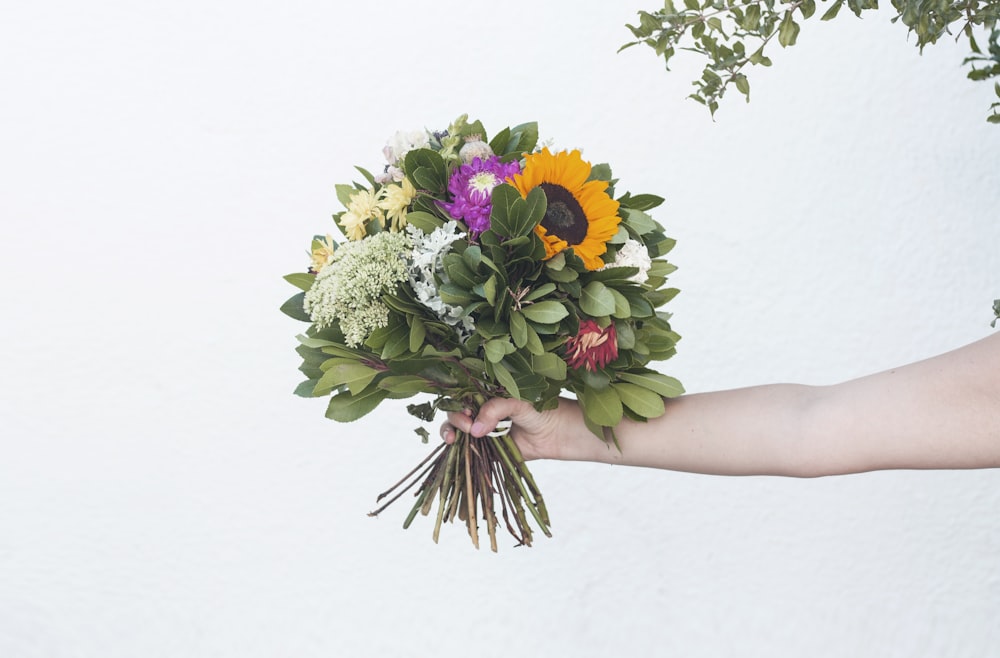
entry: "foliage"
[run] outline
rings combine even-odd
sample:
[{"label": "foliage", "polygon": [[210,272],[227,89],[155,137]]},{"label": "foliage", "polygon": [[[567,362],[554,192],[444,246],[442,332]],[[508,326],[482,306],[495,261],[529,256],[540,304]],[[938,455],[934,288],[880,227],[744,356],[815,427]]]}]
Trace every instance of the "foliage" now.
[{"label": "foliage", "polygon": [[[748,65],[770,66],[772,62],[764,51],[775,39],[782,48],[794,45],[799,35],[801,22],[814,16],[818,10],[816,0],[683,0],[683,7],[678,8],[672,0],[666,0],[663,9],[653,12],[639,11],[639,25],[627,25],[636,39],[622,46],[620,50],[639,44],[646,44],[662,57],[668,69],[671,60],[679,49],[695,52],[707,60],[700,79],[691,83],[697,88],[689,97],[707,106],[713,116],[726,90],[732,85],[749,100],[750,85],[745,71]],[[1000,77],[1000,31],[996,27],[1000,14],[1000,0],[891,0],[897,15],[891,20],[904,24],[916,38],[916,44],[920,50],[954,31],[956,39],[967,37],[971,53],[962,63],[972,65],[967,75],[972,81]],[[835,19],[844,5],[858,17],[865,11],[878,9],[878,0],[833,0],[821,15],[823,21]],[[989,123],[1000,123],[1000,100],[990,106]],[[976,38],[976,32],[987,34],[985,51]],[[1000,99],[1000,82],[993,86]]]}]

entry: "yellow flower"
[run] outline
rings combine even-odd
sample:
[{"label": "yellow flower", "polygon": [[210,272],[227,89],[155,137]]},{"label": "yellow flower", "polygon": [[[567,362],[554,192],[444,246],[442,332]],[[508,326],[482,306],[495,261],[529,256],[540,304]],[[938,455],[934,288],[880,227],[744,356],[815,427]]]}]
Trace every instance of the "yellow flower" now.
[{"label": "yellow flower", "polygon": [[371,190],[360,190],[351,194],[347,212],[341,216],[339,222],[349,240],[362,240],[367,233],[366,226],[369,221],[374,219],[381,222],[383,218],[383,211],[379,208],[376,194]]},{"label": "yellow flower", "polygon": [[416,189],[408,178],[404,178],[401,184],[393,184],[383,187],[381,191],[382,200],[378,203],[378,207],[386,212],[386,216],[391,222],[391,230],[399,232],[406,224],[406,218],[408,207],[416,195]]},{"label": "yellow flower", "polygon": [[330,261],[336,248],[336,246],[331,235],[327,234],[324,238],[316,238],[313,240],[311,253],[312,271],[318,272]]},{"label": "yellow flower", "polygon": [[616,235],[621,220],[618,214],[619,204],[606,193],[609,182],[596,180],[588,181],[592,166],[582,159],[579,151],[552,153],[546,148],[539,152],[526,155],[524,169],[514,176],[510,183],[525,197],[534,188],[541,187],[547,198],[546,214],[535,230],[545,246],[547,259],[570,247],[583,261],[588,270],[596,270],[605,265],[601,257],[607,250],[606,243]]}]

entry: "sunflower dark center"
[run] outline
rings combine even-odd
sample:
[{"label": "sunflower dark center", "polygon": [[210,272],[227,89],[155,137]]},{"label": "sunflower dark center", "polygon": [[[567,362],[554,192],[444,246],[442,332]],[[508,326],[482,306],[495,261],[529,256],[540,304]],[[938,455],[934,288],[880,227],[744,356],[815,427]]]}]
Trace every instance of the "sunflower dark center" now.
[{"label": "sunflower dark center", "polygon": [[570,246],[581,244],[587,235],[588,223],[586,216],[581,206],[571,192],[561,185],[541,182],[540,186],[547,197],[547,206],[545,214],[540,223],[548,233],[553,234],[567,242]]}]

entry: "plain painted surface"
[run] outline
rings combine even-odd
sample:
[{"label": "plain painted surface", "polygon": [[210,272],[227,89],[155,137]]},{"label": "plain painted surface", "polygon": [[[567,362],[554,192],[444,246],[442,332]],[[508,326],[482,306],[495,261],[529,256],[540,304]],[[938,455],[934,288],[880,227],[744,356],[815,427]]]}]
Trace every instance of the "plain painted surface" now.
[{"label": "plain painted surface", "polygon": [[380,167],[383,141],[398,128],[439,127],[466,111],[493,129],[538,119],[544,137],[613,165],[621,188],[668,197],[656,214],[677,240],[675,326],[684,337],[677,357],[661,367],[696,391],[778,381],[831,383],[940,353],[991,333],[991,302],[1000,295],[999,128],[984,123],[993,90],[964,80],[963,47],[947,40],[920,56],[888,13],[805,25],[797,47],[772,52],[773,69],[751,71],[752,103],[731,97],[714,121],[686,96],[694,61],[681,58],[672,74],[642,48],[614,54],[641,3],[578,2],[416,3],[388,0],[339,8],[325,2],[8,3],[0,27],[0,281],[2,367],[0,417],[0,655],[5,657],[226,656],[986,656],[1000,647],[1000,476],[998,472],[888,472],[827,479],[725,478],[579,464],[535,463],[556,534],[527,551],[503,543],[499,555],[473,551],[461,527],[449,527],[436,547],[427,522],[401,531],[402,508],[368,519],[374,496],[426,453],[400,404],[349,426],[323,419],[323,402],[296,399],[295,323],[276,310],[293,291],[279,277],[304,267],[309,236],[330,230],[329,215],[339,209],[332,185],[354,179],[353,166]]}]

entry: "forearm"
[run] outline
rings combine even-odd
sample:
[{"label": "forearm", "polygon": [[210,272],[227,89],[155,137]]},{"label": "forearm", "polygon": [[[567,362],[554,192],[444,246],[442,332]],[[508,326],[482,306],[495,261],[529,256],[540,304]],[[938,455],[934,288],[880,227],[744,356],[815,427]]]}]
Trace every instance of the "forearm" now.
[{"label": "forearm", "polygon": [[560,458],[714,474],[739,475],[761,474],[803,475],[810,447],[803,430],[807,416],[821,394],[819,388],[790,384],[779,384],[690,395],[666,401],[666,413],[645,423],[624,420],[614,431],[619,448],[592,437],[578,436],[564,443],[565,449]]},{"label": "forearm", "polygon": [[[667,402],[666,414],[644,423],[625,421],[615,430],[620,450],[599,440],[566,435],[557,458],[574,459],[706,473],[738,475],[760,474],[814,476],[899,468],[969,468],[1000,467],[1000,333],[935,358],[832,386],[812,387],[787,383],[684,396]],[[569,431],[578,432],[571,422]]]}]

